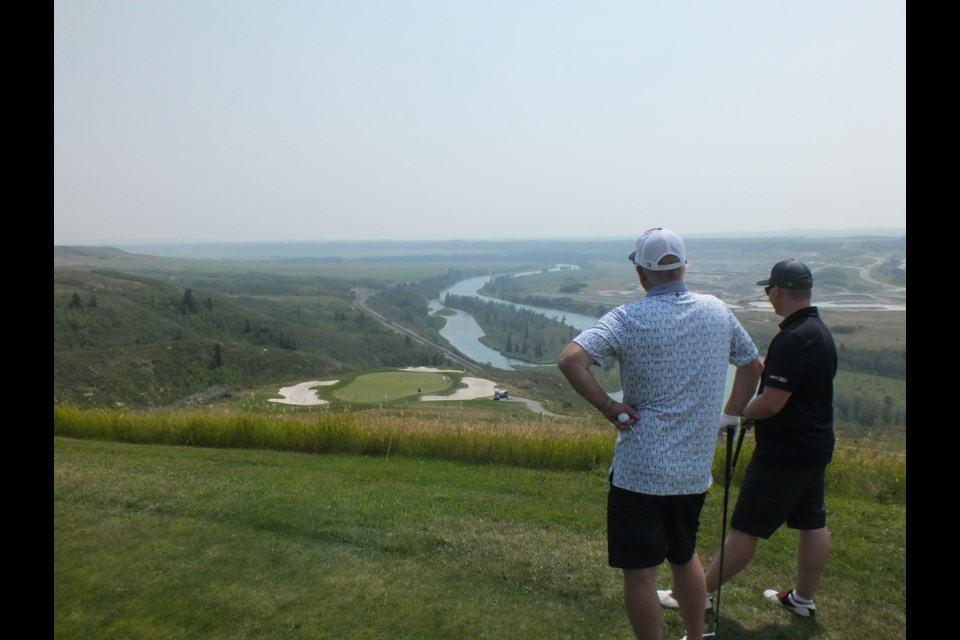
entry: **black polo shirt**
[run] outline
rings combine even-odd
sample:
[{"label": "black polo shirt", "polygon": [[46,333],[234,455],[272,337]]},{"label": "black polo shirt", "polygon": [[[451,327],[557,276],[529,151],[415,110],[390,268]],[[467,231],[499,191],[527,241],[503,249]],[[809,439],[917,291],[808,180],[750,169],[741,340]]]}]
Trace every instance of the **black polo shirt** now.
[{"label": "black polo shirt", "polygon": [[769,344],[758,394],[767,386],[791,392],[791,396],[784,407],[777,415],[765,420],[756,421],[754,458],[765,464],[796,467],[823,466],[830,462],[834,448],[833,411],[833,381],[837,367],[837,352],[831,333],[823,323],[816,307],[808,307],[792,313],[779,324],[780,331]]}]

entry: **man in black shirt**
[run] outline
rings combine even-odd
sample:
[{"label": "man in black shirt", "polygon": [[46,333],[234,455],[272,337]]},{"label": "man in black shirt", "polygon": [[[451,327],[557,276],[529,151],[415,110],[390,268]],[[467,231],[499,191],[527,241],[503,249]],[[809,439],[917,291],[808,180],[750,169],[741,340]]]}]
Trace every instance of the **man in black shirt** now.
[{"label": "man in black shirt", "polygon": [[[837,353],[831,333],[823,323],[815,306],[811,306],[812,273],[804,263],[791,259],[778,262],[772,269],[769,278],[756,284],[763,285],[776,314],[784,318],[768,348],[758,393],[743,410],[743,418],[755,420],[755,451],[747,468],[731,520],[730,532],[724,543],[723,583],[749,565],[760,538],[767,539],[783,524],[799,531],[797,558],[797,584],[785,593],[769,588],[762,593],[768,601],[803,617],[813,617],[815,613],[814,596],[828,559],[830,542],[824,500],[824,473],[834,451],[833,408],[833,381],[837,366]],[[721,582],[718,555],[705,573],[707,593],[715,591]],[[658,591],[662,605],[673,608],[675,601],[670,591]]]}]

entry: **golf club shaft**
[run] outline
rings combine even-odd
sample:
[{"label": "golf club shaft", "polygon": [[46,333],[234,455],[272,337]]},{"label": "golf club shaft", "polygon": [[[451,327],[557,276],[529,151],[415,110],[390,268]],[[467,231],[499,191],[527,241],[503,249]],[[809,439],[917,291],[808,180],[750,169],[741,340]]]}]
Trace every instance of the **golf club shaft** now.
[{"label": "golf club shaft", "polygon": [[727,524],[727,514],[729,498],[729,489],[731,480],[733,439],[734,435],[734,428],[731,424],[726,426],[726,441],[724,487],[724,493],[722,515],[722,522],[720,542],[719,569],[719,578],[718,582],[714,613],[714,625],[713,634],[716,635],[720,617],[721,596],[723,580],[723,574],[725,539],[725,535]]}]

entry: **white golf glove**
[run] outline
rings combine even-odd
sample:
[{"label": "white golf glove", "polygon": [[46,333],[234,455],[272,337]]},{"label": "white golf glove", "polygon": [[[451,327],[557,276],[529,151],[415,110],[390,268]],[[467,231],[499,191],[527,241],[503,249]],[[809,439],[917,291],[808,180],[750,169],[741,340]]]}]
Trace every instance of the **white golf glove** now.
[{"label": "white golf glove", "polygon": [[731,426],[735,429],[741,425],[741,418],[738,416],[732,416],[721,412],[721,417],[718,429],[718,436],[722,437],[725,434],[727,426]]}]

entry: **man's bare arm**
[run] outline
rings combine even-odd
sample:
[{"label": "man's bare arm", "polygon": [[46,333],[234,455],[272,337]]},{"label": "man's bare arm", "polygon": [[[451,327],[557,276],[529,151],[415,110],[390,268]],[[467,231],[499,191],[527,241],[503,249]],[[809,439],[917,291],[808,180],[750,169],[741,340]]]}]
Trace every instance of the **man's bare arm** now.
[{"label": "man's bare arm", "polygon": [[[592,357],[578,344],[570,342],[561,353],[558,360],[558,366],[574,390],[592,405],[603,413],[606,418],[620,429],[626,429],[637,420],[638,416],[633,408],[626,404],[614,401],[600,385],[590,368],[596,364]],[[622,413],[627,413],[631,418],[623,424],[618,421],[617,416]]]},{"label": "man's bare arm", "polygon": [[756,358],[748,364],[736,369],[734,380],[731,391],[723,412],[729,416],[742,416],[744,409],[756,392],[759,380],[763,370],[763,365],[759,358]]}]

